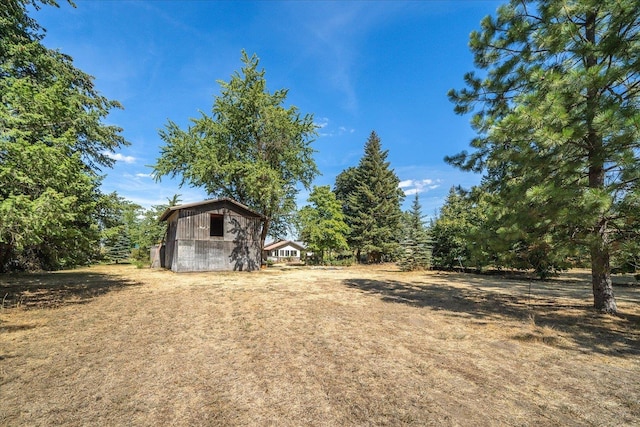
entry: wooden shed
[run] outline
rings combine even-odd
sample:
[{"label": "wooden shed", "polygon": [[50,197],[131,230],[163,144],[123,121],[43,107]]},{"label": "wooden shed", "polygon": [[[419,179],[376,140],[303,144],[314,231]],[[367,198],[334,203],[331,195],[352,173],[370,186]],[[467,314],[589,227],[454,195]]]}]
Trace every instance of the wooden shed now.
[{"label": "wooden shed", "polygon": [[259,269],[261,265],[261,246],[260,237],[264,216],[231,199],[224,198],[174,206],[169,208],[161,215],[160,221],[167,221],[167,231],[163,249],[157,251],[160,257],[160,266],[176,272],[211,271],[250,271]]}]

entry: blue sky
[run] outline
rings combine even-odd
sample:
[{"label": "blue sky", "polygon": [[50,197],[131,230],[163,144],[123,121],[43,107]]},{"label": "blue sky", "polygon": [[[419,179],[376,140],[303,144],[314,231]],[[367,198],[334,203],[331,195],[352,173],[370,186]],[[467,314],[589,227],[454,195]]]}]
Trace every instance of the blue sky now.
[{"label": "blue sky", "polygon": [[[479,182],[480,175],[455,170],[442,159],[467,148],[473,135],[468,116],[456,116],[446,94],[450,88],[463,88],[463,74],[473,69],[472,56],[467,46],[470,31],[478,29],[481,18],[494,12],[502,2],[469,0],[415,1],[155,1],[76,1],[77,8],[62,3],[60,8],[45,7],[31,15],[48,31],[43,43],[72,56],[77,67],[94,76],[97,89],[108,98],[120,101],[126,109],[109,114],[108,123],[121,126],[130,145],[116,153],[117,165],[104,171],[103,192],[115,192],[145,207],[163,203],[177,192],[184,203],[207,199],[205,191],[165,178],[157,184],[148,176],[163,144],[157,133],[170,119],[184,126],[201,111],[210,113],[214,98],[219,92],[218,80],[228,80],[233,72],[241,68],[241,49],[258,55],[270,91],[289,88],[286,106],[296,105],[302,113],[312,113],[320,133],[314,144],[316,162],[322,174],[315,180],[315,185],[333,185],[337,173],[358,163],[371,130],[376,131],[407,196],[403,207],[407,209],[417,191],[425,214],[431,215],[441,206],[451,186],[469,187]],[[305,204],[307,193],[302,191],[298,205]]]}]

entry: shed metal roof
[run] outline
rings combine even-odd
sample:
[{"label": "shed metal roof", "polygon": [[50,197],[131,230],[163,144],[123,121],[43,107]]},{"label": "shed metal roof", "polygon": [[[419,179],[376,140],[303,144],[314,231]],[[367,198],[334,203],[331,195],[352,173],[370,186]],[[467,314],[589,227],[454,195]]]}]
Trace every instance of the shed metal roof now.
[{"label": "shed metal roof", "polygon": [[249,216],[253,216],[265,219],[265,216],[234,200],[230,198],[222,198],[218,199],[211,199],[203,201],[184,204],[180,205],[172,206],[166,209],[160,217],[159,222],[164,221],[170,216],[172,212],[190,208],[197,207],[209,204],[224,202],[228,202],[236,206],[241,210],[245,211]]}]

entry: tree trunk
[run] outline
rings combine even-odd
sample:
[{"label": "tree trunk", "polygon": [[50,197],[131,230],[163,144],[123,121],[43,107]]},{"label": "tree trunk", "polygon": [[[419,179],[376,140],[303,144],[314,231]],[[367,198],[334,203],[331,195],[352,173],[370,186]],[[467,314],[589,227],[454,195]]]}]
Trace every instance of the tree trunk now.
[{"label": "tree trunk", "polygon": [[594,301],[594,307],[602,312],[614,314],[618,311],[613,291],[610,272],[609,251],[605,239],[599,239],[599,241],[593,244],[591,250],[592,285]]},{"label": "tree trunk", "polygon": [[[608,313],[617,313],[617,308],[612,287],[611,276],[608,228],[607,218],[603,212],[595,225],[591,238],[590,248],[591,252],[592,285],[594,300],[594,307],[598,310]],[[603,162],[597,158],[598,150],[592,152],[590,156],[589,179],[589,188],[603,189],[605,176]],[[601,146],[602,141],[595,137],[592,140]]]},{"label": "tree trunk", "polygon": [[9,270],[5,268],[9,262],[13,249],[12,245],[4,243],[0,243],[0,273],[4,273]]},{"label": "tree trunk", "polygon": [[[617,307],[614,296],[611,279],[609,244],[606,213],[602,212],[594,226],[591,244],[591,255],[592,285],[594,300],[594,307],[598,310],[608,313],[617,313]],[[586,119],[587,131],[586,140],[588,147],[588,187],[592,189],[603,190],[605,186],[605,171],[604,167],[606,159],[605,155],[604,142],[601,135],[596,131],[593,124],[599,108],[597,99],[599,91],[594,87],[588,87],[586,94]],[[594,44],[596,43],[596,22],[597,16],[595,11],[588,11],[585,17],[585,39]],[[587,54],[585,66],[587,70],[597,65],[597,57],[593,54]]]},{"label": "tree trunk", "polygon": [[264,250],[265,242],[269,229],[270,221],[267,217],[263,222],[263,225],[261,233],[260,251],[261,255],[261,259],[262,259],[262,255]]}]

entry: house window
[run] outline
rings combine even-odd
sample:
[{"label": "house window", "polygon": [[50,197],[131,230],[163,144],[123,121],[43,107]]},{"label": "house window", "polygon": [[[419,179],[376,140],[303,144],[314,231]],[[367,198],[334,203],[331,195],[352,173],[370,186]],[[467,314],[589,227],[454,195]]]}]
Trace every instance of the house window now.
[{"label": "house window", "polygon": [[220,237],[224,236],[224,216],[217,214],[210,214],[210,236],[216,236]]},{"label": "house window", "polygon": [[298,255],[296,250],[291,250],[291,257],[297,257]]}]

